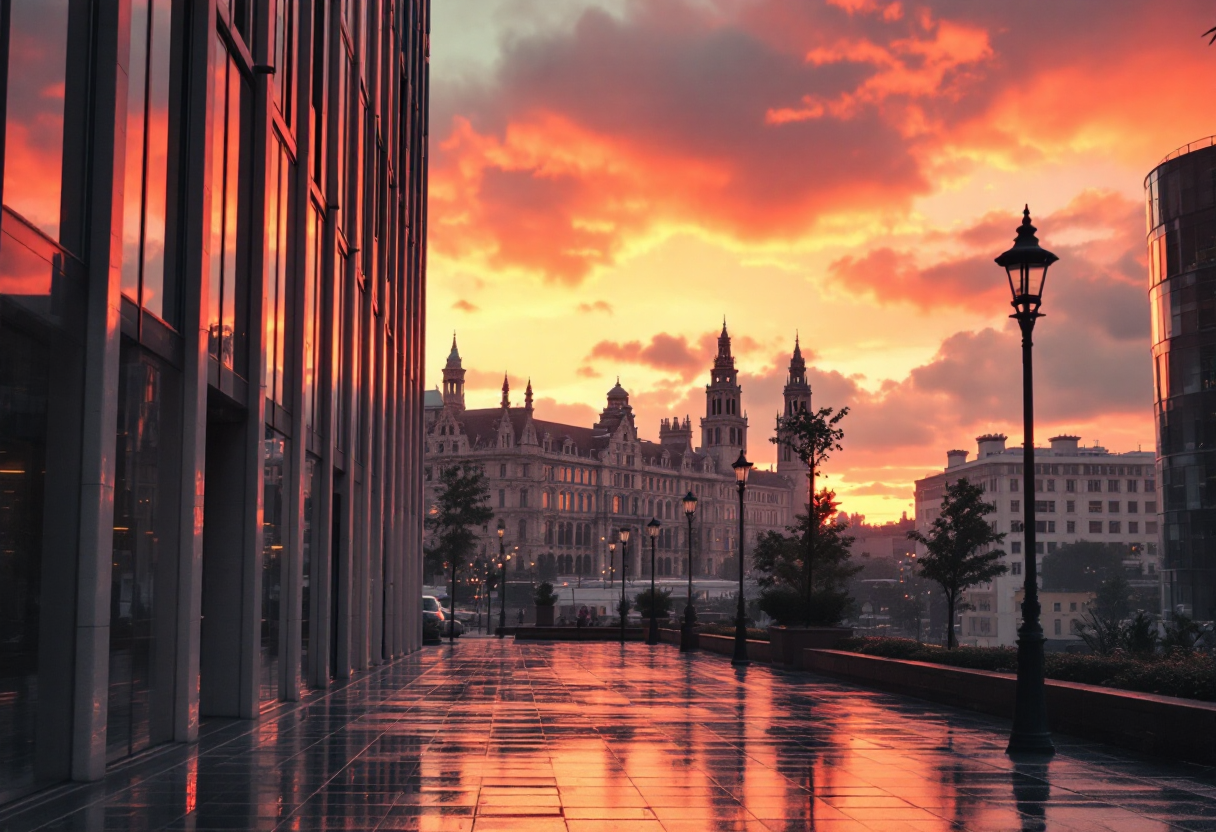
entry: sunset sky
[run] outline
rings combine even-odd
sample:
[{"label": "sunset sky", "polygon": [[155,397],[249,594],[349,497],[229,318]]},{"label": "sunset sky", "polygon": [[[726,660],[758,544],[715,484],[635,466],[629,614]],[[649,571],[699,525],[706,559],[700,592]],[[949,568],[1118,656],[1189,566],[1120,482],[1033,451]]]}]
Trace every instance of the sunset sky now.
[{"label": "sunset sky", "polygon": [[617,375],[630,392],[642,436],[656,439],[661,416],[704,414],[704,384],[723,314],[728,320],[750,422],[749,455],[762,466],[775,460],[772,432],[795,332],[800,332],[816,406],[849,407],[844,450],[826,470],[846,509],[882,522],[912,506],[912,480],[944,467],[947,448],[975,449],[974,436],[999,430],[1020,444],[1020,353],[1003,274],[991,260],[1011,245],[1023,204],[1029,202],[1042,244],[1057,253],[1036,335],[1037,438],[1068,432],[1118,451],[1154,448],[1142,179],[1171,150],[1216,132],[1216,51],[1200,35],[1216,23],[1211,2],[922,3],[845,0],[440,0],[433,4],[427,384],[437,385],[453,331],[457,330],[472,408],[496,405],[505,370],[519,402],[530,375],[542,418],[591,423]]}]

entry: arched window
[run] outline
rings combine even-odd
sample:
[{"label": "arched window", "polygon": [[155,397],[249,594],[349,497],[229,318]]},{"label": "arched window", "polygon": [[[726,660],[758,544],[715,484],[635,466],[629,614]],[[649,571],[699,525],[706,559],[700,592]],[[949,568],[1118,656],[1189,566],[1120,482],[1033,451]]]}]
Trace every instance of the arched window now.
[{"label": "arched window", "polygon": [[551,506],[551,496],[550,492],[546,490],[542,492],[542,509],[549,509]]},{"label": "arched window", "polygon": [[647,499],[647,509],[646,513],[654,517],[654,507],[655,503],[653,499]]},{"label": "arched window", "polygon": [[612,514],[619,514],[621,509],[621,505],[620,498],[617,494],[612,497]]}]

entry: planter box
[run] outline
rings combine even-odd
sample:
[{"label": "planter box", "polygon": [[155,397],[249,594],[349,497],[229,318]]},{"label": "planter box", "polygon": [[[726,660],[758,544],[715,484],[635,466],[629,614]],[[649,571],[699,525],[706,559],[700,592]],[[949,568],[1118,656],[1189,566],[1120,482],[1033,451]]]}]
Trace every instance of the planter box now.
[{"label": "planter box", "polygon": [[[1046,701],[1051,731],[1140,751],[1208,765],[1216,764],[1216,704],[1049,679],[1046,683]],[[803,653],[803,668],[884,690],[1012,719],[1016,689],[1014,674],[956,668],[928,663],[890,659],[840,651],[808,649]]]},{"label": "planter box", "polygon": [[554,619],[555,609],[554,605],[550,605],[544,606],[538,605],[535,607],[536,613],[536,627],[551,627],[554,623]]},{"label": "planter box", "polygon": [[832,649],[843,639],[851,637],[853,633],[852,627],[801,627],[769,626],[768,631],[774,661],[793,667],[801,667],[802,651],[808,649]]},{"label": "planter box", "polygon": [[[730,657],[734,655],[734,636],[713,635],[699,632],[696,636],[698,649],[704,651],[711,652]],[[766,642],[748,639],[747,643],[748,657],[750,661],[768,663],[770,659],[770,644]],[[676,642],[678,646],[678,631],[676,631]]]}]

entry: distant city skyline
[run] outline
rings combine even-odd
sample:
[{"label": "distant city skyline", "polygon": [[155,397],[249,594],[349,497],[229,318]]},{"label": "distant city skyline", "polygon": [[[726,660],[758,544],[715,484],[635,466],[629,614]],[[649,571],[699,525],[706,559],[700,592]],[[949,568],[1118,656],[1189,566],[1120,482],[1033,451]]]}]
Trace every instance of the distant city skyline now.
[{"label": "distant city skyline", "polygon": [[[432,356],[445,354],[453,328],[486,377],[469,376],[469,398],[493,403],[505,369],[521,389],[531,375],[539,409],[578,404],[590,418],[619,371],[643,426],[674,412],[697,413],[689,390],[709,356],[722,315],[750,340],[735,344],[751,420],[769,420],[780,410],[789,341],[799,331],[817,404],[851,407],[844,450],[826,470],[846,509],[880,521],[911,509],[911,482],[939,467],[938,456],[956,437],[1004,432],[1015,445],[1021,437],[1017,341],[995,256],[1010,245],[1024,203],[1029,202],[1044,245],[1059,254],[1036,335],[1038,430],[1094,437],[1115,452],[1154,448],[1143,184],[1145,173],[1174,148],[1215,132],[1211,117],[1193,104],[1215,80],[1216,54],[1199,35],[1212,25],[1209,5],[1180,1],[1165,16],[1148,4],[1058,4],[1048,7],[944,6],[838,0],[834,3],[572,0],[555,5],[508,0],[449,0],[434,9],[436,80],[433,96],[428,347]],[[775,461],[776,446],[754,442],[757,464]],[[439,382],[436,362],[428,361],[428,388]],[[1161,83],[1154,68],[1167,65],[1171,82]]]}]

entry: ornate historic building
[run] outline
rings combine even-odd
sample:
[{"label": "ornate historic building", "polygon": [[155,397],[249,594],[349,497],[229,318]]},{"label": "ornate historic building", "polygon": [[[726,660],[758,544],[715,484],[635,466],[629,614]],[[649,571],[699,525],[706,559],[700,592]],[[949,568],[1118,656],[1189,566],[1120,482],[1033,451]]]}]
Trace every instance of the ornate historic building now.
[{"label": "ornate historic building", "polygon": [[[701,422],[701,447],[694,447],[693,424],[689,415],[661,419],[658,442],[640,437],[627,391],[618,383],[608,392],[606,405],[594,425],[580,426],[547,421],[534,411],[530,381],[521,406],[512,406],[506,378],[497,408],[465,409],[464,368],[454,339],[443,373],[442,391],[428,394],[426,476],[432,484],[434,467],[450,461],[472,461],[482,466],[490,481],[492,507],[507,527],[506,539],[516,571],[525,571],[549,558],[559,575],[599,576],[610,567],[608,545],[623,525],[637,530],[629,544],[627,575],[649,574],[649,544],[643,528],[653,517],[661,521],[656,574],[687,575],[688,525],[682,509],[682,498],[690,489],[699,499],[693,527],[693,570],[695,575],[717,575],[737,552],[738,498],[731,464],[747,446],[747,420],[725,323],[706,390],[706,410]],[[793,520],[795,483],[789,476],[753,469],[745,496],[745,551],[763,531],[782,529]],[[495,520],[486,530],[486,545],[496,552]],[[619,547],[612,568],[621,569]]]}]

